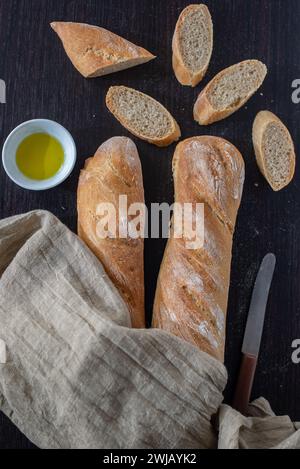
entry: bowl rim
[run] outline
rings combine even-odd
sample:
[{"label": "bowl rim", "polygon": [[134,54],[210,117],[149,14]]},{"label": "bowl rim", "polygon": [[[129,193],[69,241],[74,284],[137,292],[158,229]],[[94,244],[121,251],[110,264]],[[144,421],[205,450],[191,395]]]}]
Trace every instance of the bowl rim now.
[{"label": "bowl rim", "polygon": [[[74,169],[77,159],[77,148],[73,137],[67,129],[58,122],[48,119],[31,119],[20,124],[11,131],[5,140],[2,150],[2,163],[7,176],[18,186],[24,189],[39,192],[51,189],[60,185],[70,176]],[[72,149],[68,152],[71,156],[70,161],[67,166],[68,168],[66,172],[62,177],[58,177],[54,180],[55,176],[49,179],[41,181],[35,181],[28,178],[28,183],[23,183],[9,171],[6,162],[8,157],[7,154],[7,147],[11,140],[18,131],[23,128],[33,124],[50,124],[61,129],[69,140]],[[44,187],[34,187],[34,182],[40,182]],[[66,151],[66,147],[60,139],[53,135],[57,139]],[[31,135],[37,132],[32,132],[33,133],[28,135]]]}]

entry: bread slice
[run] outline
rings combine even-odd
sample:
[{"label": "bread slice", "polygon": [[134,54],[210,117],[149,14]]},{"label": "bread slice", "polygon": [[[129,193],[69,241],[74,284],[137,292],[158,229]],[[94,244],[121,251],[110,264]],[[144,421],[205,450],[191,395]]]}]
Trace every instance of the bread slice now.
[{"label": "bread slice", "polygon": [[296,159],[294,146],[292,138],[288,130],[279,118],[269,111],[261,111],[257,116],[254,122],[253,129],[253,142],[258,165],[262,173],[274,191],[279,191],[288,185],[294,177],[295,169],[295,161]]},{"label": "bread slice", "polygon": [[106,103],[109,110],[123,126],[133,134],[139,138],[160,147],[168,146],[173,142],[178,140],[181,136],[181,132],[177,123],[168,111],[158,102],[149,96],[138,91],[124,86],[114,86],[109,89],[106,98]]},{"label": "bread slice", "polygon": [[202,3],[198,5],[190,5],[183,10],[178,20],[173,39],[173,68],[178,81],[183,85],[195,87],[203,78],[208,68],[211,59],[213,48],[213,25],[211,16],[208,7]]},{"label": "bread slice", "polygon": [[103,28],[86,24],[69,22],[52,22],[51,26],[61,39],[65,50],[68,56],[75,67],[85,78],[92,78],[99,77],[133,67],[137,65],[145,63],[155,58],[150,52]]},{"label": "bread slice", "polygon": [[220,72],[204,89],[200,94],[196,102],[194,109],[194,119],[201,125],[208,125],[221,120],[231,115],[243,106],[254,94],[261,86],[267,74],[267,67],[261,62],[257,60],[247,60],[230,67]]}]

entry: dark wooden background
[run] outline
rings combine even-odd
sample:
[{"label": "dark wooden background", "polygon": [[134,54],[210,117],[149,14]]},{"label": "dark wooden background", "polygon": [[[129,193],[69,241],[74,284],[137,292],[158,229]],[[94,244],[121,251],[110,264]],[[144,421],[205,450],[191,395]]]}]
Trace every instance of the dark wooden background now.
[{"label": "dark wooden background", "polygon": [[[0,218],[40,208],[50,210],[74,231],[76,227],[76,189],[79,172],[86,158],[92,155],[101,143],[112,136],[129,135],[112,117],[105,108],[104,99],[109,85],[125,84],[140,89],[161,101],[176,117],[182,128],[184,138],[196,135],[208,134],[225,137],[234,143],[244,155],[246,166],[246,185],[235,238],[231,289],[228,314],[228,333],[226,359],[229,375],[226,401],[230,402],[240,360],[240,351],[253,283],[261,259],[270,250],[277,255],[278,263],[270,298],[260,359],[252,397],[265,396],[277,414],[288,414],[294,419],[300,420],[300,365],[294,365],[291,360],[291,342],[300,336],[300,167],[292,184],[279,194],[273,193],[258,171],[253,153],[251,131],[253,119],[259,110],[268,109],[279,114],[287,124],[295,140],[298,153],[300,142],[299,132],[300,106],[291,102],[292,81],[300,77],[300,0],[207,0],[215,24],[215,48],[209,71],[203,83],[195,89],[180,86],[172,73],[171,60],[171,44],[174,27],[180,11],[191,2],[179,0],[0,0],[0,78],[7,82],[7,105],[0,105],[0,145],[15,126],[28,119],[45,118],[56,120],[69,129],[75,138],[78,150],[78,163],[72,176],[60,187],[44,193],[34,193],[20,189],[7,178],[2,167],[0,171]],[[85,80],[73,68],[49,24],[52,20],[79,21],[103,26],[152,51],[159,58],[147,65],[95,80]],[[228,119],[207,128],[201,128],[193,121],[192,107],[202,86],[223,68],[247,58],[263,59],[269,69],[269,75],[263,87],[246,107]],[[162,150],[136,139],[142,162],[147,202],[172,202],[173,194],[171,164],[174,146]],[[157,275],[164,249],[165,241],[147,240],[145,250],[147,316],[150,323]],[[0,448],[32,448],[31,444],[0,414]]]}]

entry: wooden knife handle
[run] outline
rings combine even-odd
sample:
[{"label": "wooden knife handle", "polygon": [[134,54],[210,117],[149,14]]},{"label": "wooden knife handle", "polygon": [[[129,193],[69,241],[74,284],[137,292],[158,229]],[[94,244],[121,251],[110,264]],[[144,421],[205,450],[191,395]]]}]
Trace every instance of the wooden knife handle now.
[{"label": "wooden knife handle", "polygon": [[241,413],[247,415],[248,408],[250,400],[253,384],[256,369],[257,365],[257,358],[253,356],[244,354],[242,361],[238,380],[235,394],[233,403],[233,407]]}]

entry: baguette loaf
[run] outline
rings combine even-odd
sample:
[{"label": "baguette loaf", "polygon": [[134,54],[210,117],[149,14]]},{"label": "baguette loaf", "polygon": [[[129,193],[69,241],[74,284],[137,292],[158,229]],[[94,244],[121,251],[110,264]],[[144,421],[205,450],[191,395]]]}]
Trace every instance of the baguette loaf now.
[{"label": "baguette loaf", "polygon": [[105,238],[99,237],[99,203],[112,203],[116,209],[117,219],[119,221],[119,195],[128,195],[128,207],[135,203],[144,203],[144,193],[141,164],[136,146],[129,138],[116,137],[107,141],[99,148],[94,157],[86,161],[85,167],[80,176],[78,191],[78,232],[79,236],[99,259],[104,267],[108,275],[119,291],[130,311],[133,328],[145,328],[144,301],[144,261],[143,257],[144,243],[142,238],[134,239],[129,236],[125,239],[117,238]]},{"label": "baguette loaf", "polygon": [[175,189],[175,201],[180,204],[192,203],[195,213],[196,203],[204,203],[204,246],[193,250],[188,249],[185,238],[177,239],[172,235],[167,246],[159,275],[154,307],[153,327],[160,328],[186,340],[212,356],[222,361],[224,357],[225,329],[232,251],[232,241],[238,209],[241,201],[244,179],[244,163],[239,151],[231,144],[219,137],[191,137],[177,146],[173,161],[173,166]]},{"label": "baguette loaf", "polygon": [[164,147],[169,145],[180,138],[181,132],[177,123],[171,115],[160,103],[149,96],[136,90],[122,86],[114,86],[109,89],[106,98],[106,104],[109,110],[122,125],[134,135],[143,140],[160,147]]},{"label": "baguette loaf", "polygon": [[67,54],[76,69],[86,78],[92,78],[99,77],[130,68],[148,62],[156,57],[144,49],[103,28],[86,24],[67,22],[54,22],[50,25],[60,38]]},{"label": "baguette loaf", "polygon": [[239,63],[228,68],[219,73],[204,89],[200,94],[194,106],[194,119],[201,125],[208,125],[221,120],[231,115],[239,109],[252,97],[262,84],[267,74],[267,68],[262,62],[255,60],[248,60]]},{"label": "baguette loaf", "polygon": [[178,20],[173,39],[173,68],[178,81],[183,85],[195,87],[204,77],[208,68],[211,59],[213,48],[213,25],[209,9],[203,3],[198,5],[190,5],[183,10]]},{"label": "baguette loaf", "polygon": [[254,122],[253,129],[253,142],[258,165],[262,173],[274,191],[279,191],[288,185],[294,177],[295,169],[295,161],[296,159],[294,146],[292,138],[288,130],[279,118],[271,112],[265,111],[261,111],[257,116]]}]

